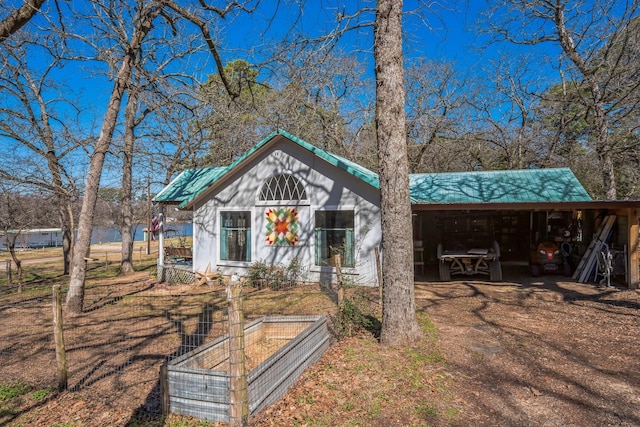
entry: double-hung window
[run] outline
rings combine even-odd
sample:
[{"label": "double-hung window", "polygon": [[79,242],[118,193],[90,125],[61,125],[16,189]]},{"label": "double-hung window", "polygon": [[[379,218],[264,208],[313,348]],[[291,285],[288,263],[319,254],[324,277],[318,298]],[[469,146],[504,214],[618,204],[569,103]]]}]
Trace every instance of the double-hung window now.
[{"label": "double-hung window", "polygon": [[354,210],[325,210],[325,211],[315,211],[315,264],[321,266],[334,265],[335,254],[340,254],[342,258],[342,265],[346,267],[354,267],[355,262],[354,233]]},{"label": "double-hung window", "polygon": [[220,213],[221,228],[220,251],[220,259],[230,261],[251,261],[251,213],[248,211],[224,211]]}]

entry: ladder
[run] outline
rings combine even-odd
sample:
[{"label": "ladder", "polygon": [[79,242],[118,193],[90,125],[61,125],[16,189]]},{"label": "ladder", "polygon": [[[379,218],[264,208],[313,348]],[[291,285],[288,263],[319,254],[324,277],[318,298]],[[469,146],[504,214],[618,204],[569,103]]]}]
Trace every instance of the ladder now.
[{"label": "ladder", "polygon": [[596,257],[601,248],[602,244],[607,241],[611,230],[616,219],[616,215],[606,215],[596,233],[596,237],[592,240],[573,274],[572,279],[582,283],[586,282],[597,261]]}]

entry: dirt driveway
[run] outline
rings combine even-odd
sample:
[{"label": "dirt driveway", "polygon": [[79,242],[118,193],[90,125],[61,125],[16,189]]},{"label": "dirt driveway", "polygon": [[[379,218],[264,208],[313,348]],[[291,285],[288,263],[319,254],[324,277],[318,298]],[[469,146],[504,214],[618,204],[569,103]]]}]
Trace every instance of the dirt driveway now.
[{"label": "dirt driveway", "polygon": [[534,279],[522,279],[523,284],[474,282],[430,283],[417,285],[417,305],[427,312],[440,331],[440,343],[456,381],[456,394],[463,400],[464,425],[548,426],[640,426],[640,292],[616,288],[602,289],[592,284],[580,284],[564,281],[556,276]]}]

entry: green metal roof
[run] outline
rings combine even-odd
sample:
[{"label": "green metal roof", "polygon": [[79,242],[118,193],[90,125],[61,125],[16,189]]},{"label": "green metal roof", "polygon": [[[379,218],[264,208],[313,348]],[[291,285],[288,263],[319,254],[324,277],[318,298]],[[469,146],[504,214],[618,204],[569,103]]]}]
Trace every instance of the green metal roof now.
[{"label": "green metal roof", "polygon": [[[539,169],[421,174],[410,175],[410,192],[412,204],[467,204],[492,203],[579,202],[593,200],[569,168],[557,168],[555,169]],[[212,167],[186,170],[177,177],[154,198],[155,202],[178,203],[180,208],[185,208],[201,194],[227,174],[279,135],[283,136],[324,160],[369,184],[375,188],[379,188],[379,179],[377,174],[351,161],[316,147],[282,130],[277,130],[261,141],[227,167]]]},{"label": "green metal roof", "polygon": [[281,130],[280,130],[275,133],[285,136],[318,156],[333,165],[344,170],[376,188],[379,188],[379,179],[377,174],[366,168],[356,163],[342,157],[321,149],[286,132]]},{"label": "green metal roof", "polygon": [[182,172],[175,178],[162,190],[153,199],[154,202],[170,203],[181,203],[185,200],[199,193],[202,189],[207,188],[221,176],[226,171],[227,167],[203,167],[205,168],[188,169]]},{"label": "green metal roof", "polygon": [[379,189],[378,175],[373,172],[353,162],[314,146],[280,129],[274,132],[253,147],[227,167],[223,169],[220,173],[212,174],[213,179],[209,180],[203,179],[191,185],[192,191],[182,199],[179,207],[183,208],[187,206],[203,192],[223,176],[252,155],[277,136],[281,135],[318,156],[333,165],[340,168]]},{"label": "green metal roof", "polygon": [[445,173],[423,174],[410,175],[410,192],[412,204],[456,204],[501,203],[574,202],[591,201],[592,199],[577,179],[571,170],[567,168],[556,168],[554,169],[538,169]]}]

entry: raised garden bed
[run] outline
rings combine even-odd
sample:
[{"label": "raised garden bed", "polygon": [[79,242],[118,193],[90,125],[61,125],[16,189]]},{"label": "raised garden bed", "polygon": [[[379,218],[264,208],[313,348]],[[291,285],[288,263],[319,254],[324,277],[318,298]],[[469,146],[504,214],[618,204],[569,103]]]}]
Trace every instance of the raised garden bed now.
[{"label": "raised garden bed", "polygon": [[[248,402],[250,415],[254,415],[274,402],[295,382],[306,368],[319,359],[329,345],[329,335],[325,316],[281,316],[260,318],[245,326],[245,352],[247,363]],[[164,370],[166,377],[162,379],[165,410],[179,414],[188,415],[208,420],[229,422],[229,339],[227,334],[217,340],[199,347],[169,362]]]}]

